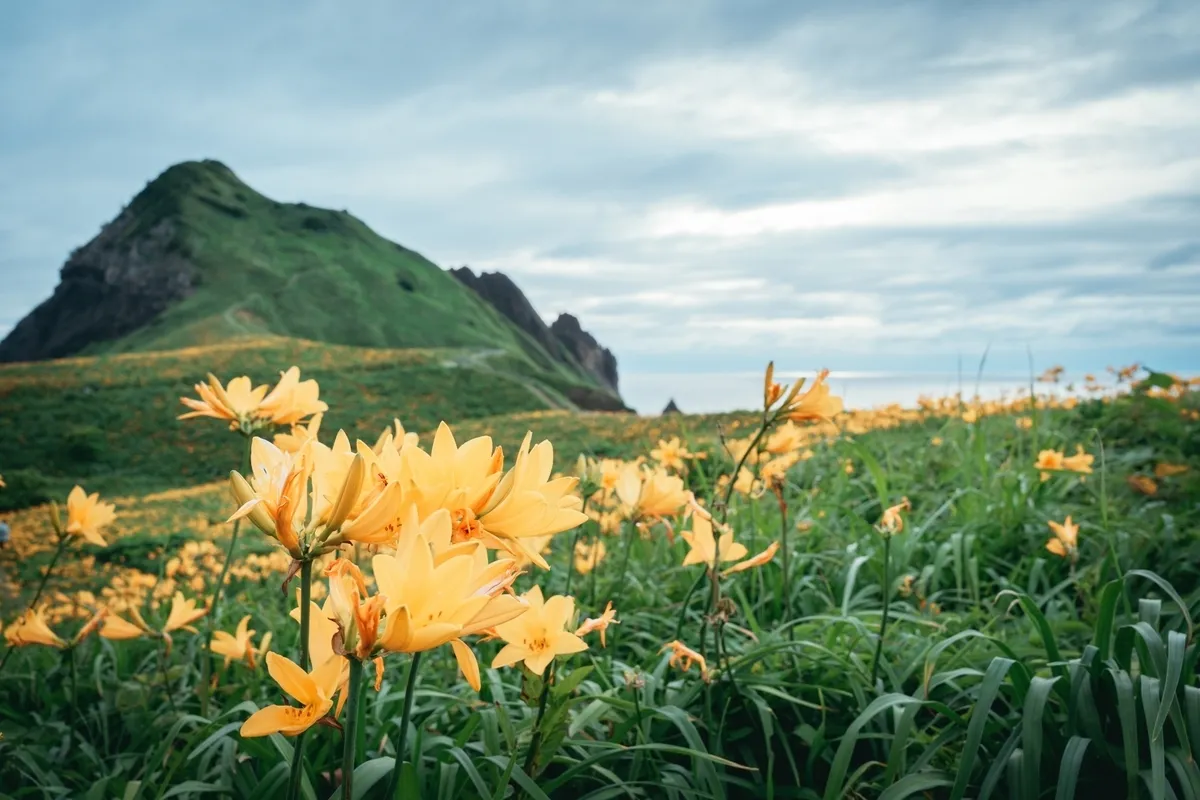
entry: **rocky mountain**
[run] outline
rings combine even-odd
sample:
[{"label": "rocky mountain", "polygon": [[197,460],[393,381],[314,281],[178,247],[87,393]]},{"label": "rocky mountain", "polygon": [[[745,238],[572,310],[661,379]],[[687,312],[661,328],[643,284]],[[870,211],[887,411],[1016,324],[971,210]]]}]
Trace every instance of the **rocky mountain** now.
[{"label": "rocky mountain", "polygon": [[498,272],[482,272],[477,275],[467,266],[450,269],[451,274],[474,291],[508,319],[537,342],[549,353],[570,364],[580,367],[614,393],[618,393],[617,361],[611,351],[601,346],[592,335],[582,329],[578,319],[570,314],[562,314],[548,327],[517,285],[508,276]]},{"label": "rocky mountain", "polygon": [[354,346],[398,348],[467,347],[504,355],[496,367],[523,380],[527,378],[584,408],[624,408],[617,391],[615,359],[575,324],[560,333],[545,325],[518,287],[504,275],[451,275],[418,253],[383,238],[349,213],[275,201],[250,188],[222,163],[210,160],[176,163],[148,184],[95,238],[72,253],[61,270],[59,286],[0,342],[0,362],[43,360],[73,355],[172,349],[246,337],[272,335]]}]

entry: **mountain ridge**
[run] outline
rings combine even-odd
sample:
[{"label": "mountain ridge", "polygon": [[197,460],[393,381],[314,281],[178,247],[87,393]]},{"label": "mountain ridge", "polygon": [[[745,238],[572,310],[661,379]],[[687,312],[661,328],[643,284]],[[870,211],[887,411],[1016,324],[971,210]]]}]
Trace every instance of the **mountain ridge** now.
[{"label": "mountain ridge", "polygon": [[414,251],[381,236],[349,213],[272,200],[247,185],[224,163],[205,159],[174,164],[148,183],[92,240],[73,250],[60,271],[60,280],[52,295],[27,314],[0,342],[0,362],[35,361],[67,356],[174,349],[251,336],[274,335],[353,346],[394,348],[461,347],[499,348],[565,396],[579,395],[585,408],[623,408],[617,387],[554,341],[540,341],[453,275]]}]

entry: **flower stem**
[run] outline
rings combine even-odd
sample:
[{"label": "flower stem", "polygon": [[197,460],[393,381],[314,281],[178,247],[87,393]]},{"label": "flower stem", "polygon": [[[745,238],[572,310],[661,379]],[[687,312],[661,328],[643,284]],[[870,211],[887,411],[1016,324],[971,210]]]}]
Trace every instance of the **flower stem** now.
[{"label": "flower stem", "polygon": [[[42,595],[50,577],[67,543],[67,535],[59,534],[58,544],[51,561],[43,575],[33,598],[27,607],[27,611],[35,608]],[[16,648],[10,645],[6,650],[3,659],[0,659],[0,674],[2,674],[11,654]]]},{"label": "flower stem", "polygon": [[299,664],[306,672],[310,670],[309,657],[311,586],[312,564],[311,559],[306,559],[301,563],[300,578],[301,597],[300,602],[300,659]]},{"label": "flower stem", "polygon": [[65,655],[69,662],[71,686],[71,697],[72,709],[75,717],[78,718],[79,714],[77,688],[77,669],[74,646],[66,648]]},{"label": "flower stem", "polygon": [[537,761],[540,755],[541,745],[543,739],[541,726],[546,710],[550,690],[554,677],[555,669],[552,661],[543,680],[543,685],[538,704],[538,709],[524,766],[524,770],[531,779],[536,778]]},{"label": "flower stem", "polygon": [[682,603],[673,638],[678,640],[681,635],[687,612],[690,601],[697,590],[703,583],[707,575],[707,571],[701,571],[696,580],[689,590]]},{"label": "flower stem", "polygon": [[568,552],[567,565],[567,573],[564,594],[570,596],[572,581],[574,575],[575,557],[576,549],[583,526],[581,525],[576,528],[573,534],[570,548]]},{"label": "flower stem", "polygon": [[[218,622],[219,608],[229,569],[234,559],[241,523],[240,519],[235,521],[221,573],[212,594],[205,632],[204,649],[201,664],[202,673],[200,687],[201,716],[207,717],[209,705],[212,664],[211,644],[214,628]],[[243,473],[249,472],[250,466],[252,436],[246,435],[241,466]]]},{"label": "flower stem", "polygon": [[402,715],[396,740],[394,767],[385,796],[397,800],[404,800],[400,787],[400,777],[406,754],[406,744],[408,728],[410,720],[421,653],[417,652],[412,655],[407,681]]},{"label": "flower stem", "polygon": [[[300,618],[300,666],[305,672],[309,672],[309,642],[312,559],[305,558],[301,563],[300,576],[301,585]],[[307,730],[297,736],[295,741],[292,766],[287,797],[292,800],[299,797],[301,784],[303,779],[303,756]]]},{"label": "flower stem", "polygon": [[783,488],[779,488],[779,497],[778,495],[781,527],[780,534],[783,604],[784,608],[784,619],[788,627],[789,638],[794,638],[794,627],[791,623],[792,599],[790,588],[789,554],[790,550],[789,546],[788,509],[783,494]]},{"label": "flower stem", "polygon": [[353,776],[356,762],[357,734],[361,723],[362,709],[362,693],[363,663],[356,658],[349,658],[348,713],[344,729],[344,747],[342,769],[342,796],[347,800],[353,797]]},{"label": "flower stem", "polygon": [[[629,520],[624,525],[624,551],[616,584],[609,597],[618,598],[622,596],[626,581],[627,571],[632,549],[635,543],[636,522]],[[620,638],[620,631],[619,626],[613,636],[614,653]],[[598,609],[598,600],[596,606]]]},{"label": "flower stem", "polygon": [[158,661],[164,690],[169,704],[173,712],[177,711],[170,685],[165,652],[165,639],[160,639],[158,646]]},{"label": "flower stem", "polygon": [[883,598],[882,617],[880,627],[880,631],[872,661],[871,678],[871,687],[875,686],[880,661],[889,618],[889,608],[891,595],[890,566],[890,548],[891,536],[887,535],[884,539],[884,562],[882,592],[883,590]]}]

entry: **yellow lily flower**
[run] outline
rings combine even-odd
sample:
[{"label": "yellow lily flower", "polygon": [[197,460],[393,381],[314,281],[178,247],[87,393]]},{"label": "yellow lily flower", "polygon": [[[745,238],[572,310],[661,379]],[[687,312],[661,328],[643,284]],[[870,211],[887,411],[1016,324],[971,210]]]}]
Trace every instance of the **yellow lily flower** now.
[{"label": "yellow lily flower", "polygon": [[903,531],[904,527],[904,520],[901,512],[911,509],[911,504],[905,496],[899,504],[886,508],[883,513],[877,526],[878,530],[886,536],[894,535]]},{"label": "yellow lily flower", "polygon": [[[333,651],[333,640],[339,632],[336,614],[333,607],[332,598],[326,598],[324,606],[319,606],[315,603],[310,602],[309,643],[309,656],[312,664],[319,665],[338,654]],[[301,618],[300,608],[296,607],[290,613],[290,617],[298,622]]]},{"label": "yellow lily flower", "polygon": [[307,424],[296,423],[291,426],[289,433],[279,433],[274,436],[273,442],[281,451],[289,453],[299,453],[309,442],[317,441],[323,416],[322,412],[313,415]]},{"label": "yellow lily flower", "polygon": [[1061,557],[1069,557],[1075,560],[1078,555],[1078,538],[1079,526],[1073,524],[1070,516],[1068,515],[1062,524],[1050,520],[1048,524],[1054,536],[1046,543],[1046,549],[1052,553]]},{"label": "yellow lily flower", "polygon": [[131,606],[128,611],[134,622],[129,622],[119,615],[110,613],[106,618],[100,632],[100,637],[112,640],[130,640],[147,635],[154,636],[159,635],[144,620],[135,606]]},{"label": "yellow lily flower", "polygon": [[533,673],[541,675],[556,656],[585,651],[588,645],[577,635],[566,630],[574,616],[574,599],[568,596],[556,595],[544,600],[540,587],[535,586],[521,597],[529,604],[529,608],[523,615],[495,627],[496,635],[507,643],[493,659],[492,668],[500,668],[522,662]]},{"label": "yellow lily flower", "polygon": [[606,629],[611,625],[620,623],[615,617],[616,613],[611,600],[607,602],[605,610],[599,618],[587,618],[575,632],[576,636],[581,638],[586,635],[593,632],[599,631],[602,648],[606,646]]},{"label": "yellow lily flower", "polygon": [[1064,469],[1064,454],[1060,451],[1047,449],[1039,452],[1037,459],[1034,465],[1035,469],[1041,470],[1040,477],[1042,481],[1048,480],[1052,471],[1060,471]]},{"label": "yellow lily flower", "polygon": [[399,508],[399,485],[391,485],[364,504],[363,493],[368,467],[366,456],[352,452],[344,433],[339,433],[333,449],[312,441],[296,454],[286,453],[264,439],[254,438],[251,447],[252,472],[249,481],[236,471],[229,475],[234,498],[241,505],[228,521],[246,517],[262,531],[276,539],[296,559],[328,552],[344,542],[390,543],[398,529],[396,518]]},{"label": "yellow lily flower", "polygon": [[81,486],[76,485],[68,495],[67,504],[68,519],[65,530],[67,534],[78,536],[93,544],[103,547],[107,545],[99,530],[110,524],[115,518],[115,505],[100,502],[98,492],[88,495]]},{"label": "yellow lily flower", "polygon": [[1066,470],[1078,473],[1088,474],[1092,473],[1092,465],[1095,456],[1085,453],[1081,445],[1077,445],[1075,455],[1063,458],[1062,463],[1062,468]]},{"label": "yellow lily flower", "polygon": [[670,650],[672,654],[668,660],[669,665],[678,667],[685,672],[690,670],[693,665],[699,666],[702,679],[708,681],[709,675],[705,658],[700,654],[683,643],[679,640],[674,640],[663,645],[659,652]]},{"label": "yellow lily flower", "polygon": [[256,737],[278,733],[294,736],[308,729],[326,715],[332,706],[334,695],[340,685],[345,659],[331,658],[307,673],[286,657],[270,652],[265,656],[269,674],[286,693],[300,703],[300,707],[280,705],[272,705],[257,711],[244,722],[240,730],[242,737]]},{"label": "yellow lily flower", "polygon": [[51,630],[40,610],[27,609],[18,619],[5,628],[4,634],[7,645],[11,647],[19,647],[33,645],[41,645],[61,649],[66,647],[67,643]]},{"label": "yellow lily flower", "polygon": [[268,387],[264,385],[253,387],[249,376],[241,376],[230,380],[227,387],[222,385],[221,381],[210,373],[207,377],[207,382],[195,384],[194,388],[200,399],[180,398],[181,402],[192,411],[179,415],[178,420],[199,417],[207,417],[229,421],[231,430],[249,424],[267,393]]},{"label": "yellow lily flower", "polygon": [[325,573],[329,580],[329,604],[342,636],[342,646],[345,652],[360,660],[367,660],[373,654],[378,637],[385,598],[379,595],[368,596],[366,584],[359,568],[347,558],[340,558],[328,564]]},{"label": "yellow lily flower", "polygon": [[376,555],[372,563],[379,594],[386,598],[383,630],[378,639],[380,646],[387,651],[415,653],[451,643],[463,674],[477,691],[480,687],[478,666],[473,652],[464,643],[452,644],[464,636],[482,632],[526,612],[527,604],[505,592],[516,576],[511,558],[488,562],[486,549],[478,543],[457,544],[437,558],[425,532],[426,528],[434,529],[436,537],[448,542],[450,535],[450,514],[442,508],[419,530],[414,523],[406,525],[395,555]]},{"label": "yellow lily flower", "polygon": [[669,440],[659,440],[656,448],[650,451],[650,457],[656,461],[665,469],[673,469],[677,471],[683,471],[686,466],[685,460],[694,458],[695,454],[689,451],[681,441],[679,437],[673,437]]},{"label": "yellow lily flower", "polygon": [[632,519],[649,518],[663,518],[675,516],[692,500],[692,493],[686,489],[681,478],[660,470],[643,470],[640,465],[631,463],[624,467],[618,479],[615,491],[627,516]]},{"label": "yellow lily flower", "polygon": [[372,449],[378,454],[389,447],[398,451],[406,447],[419,447],[419,438],[416,432],[406,432],[405,427],[399,419],[395,418],[392,425],[383,431]]},{"label": "yellow lily flower", "polygon": [[691,549],[683,562],[683,566],[698,564],[713,566],[714,559],[718,557],[721,562],[738,561],[746,556],[748,550],[742,543],[735,543],[733,530],[727,528],[721,535],[719,541],[714,537],[713,521],[710,514],[699,506],[693,506],[692,529],[680,532],[682,537]]},{"label": "yellow lily flower", "polygon": [[226,668],[234,660],[244,660],[248,667],[253,670],[256,666],[256,655],[268,651],[272,635],[269,631],[263,636],[260,646],[255,649],[252,640],[255,631],[249,628],[250,615],[246,615],[239,622],[235,634],[230,634],[224,631],[214,631],[211,645],[212,652],[225,657]]},{"label": "yellow lily flower", "polygon": [[822,370],[809,390],[785,403],[782,410],[788,420],[795,421],[829,421],[843,410],[843,402],[841,398],[831,394],[828,386],[825,382],[829,374],[829,370]]},{"label": "yellow lily flower", "polygon": [[724,570],[721,575],[725,576],[749,569],[762,566],[770,562],[779,550],[780,544],[778,541],[773,541],[765,550]]},{"label": "yellow lily flower", "polygon": [[169,633],[173,631],[182,629],[193,633],[197,632],[191,624],[205,616],[208,612],[208,606],[199,606],[194,600],[185,598],[182,592],[176,591],[173,597],[167,620],[163,628],[163,633]]},{"label": "yellow lily flower", "polygon": [[316,380],[299,381],[300,371],[298,367],[292,366],[286,372],[282,372],[280,380],[268,395],[262,398],[255,412],[256,416],[268,423],[279,425],[293,425],[312,415],[322,413],[328,410],[327,404],[319,400],[319,386]]},{"label": "yellow lily flower", "polygon": [[582,499],[574,492],[579,479],[575,477],[551,478],[553,463],[553,447],[547,440],[531,448],[531,434],[527,433],[511,470],[501,478],[487,503],[478,515],[480,530],[488,540],[497,542],[510,553],[524,555],[542,569],[549,569],[548,562],[525,543],[527,539],[557,534],[582,524],[588,517],[582,513]]}]

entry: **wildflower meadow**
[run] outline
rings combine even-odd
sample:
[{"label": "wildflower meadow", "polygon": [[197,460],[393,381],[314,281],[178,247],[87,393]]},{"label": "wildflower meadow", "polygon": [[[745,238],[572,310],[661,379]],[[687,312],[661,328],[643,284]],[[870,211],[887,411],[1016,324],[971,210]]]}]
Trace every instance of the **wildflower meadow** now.
[{"label": "wildflower meadow", "polygon": [[382,430],[332,430],[323,423],[334,401],[294,366],[269,387],[244,376],[208,377],[173,410],[147,412],[129,449],[156,450],[155,426],[203,426],[223,432],[227,481],[109,497],[86,486],[12,514],[12,541],[0,553],[5,648],[0,656],[0,798],[587,798],[1200,798],[1199,549],[1200,406],[1193,382],[1133,366],[1068,388],[1059,369],[1007,399],[927,398],[917,408],[845,409],[824,375],[782,386],[767,366],[760,408],[739,414],[654,420],[607,414],[520,414],[411,429],[399,418]]}]

